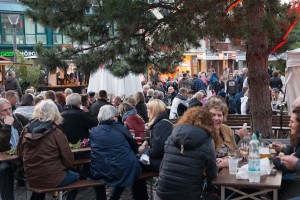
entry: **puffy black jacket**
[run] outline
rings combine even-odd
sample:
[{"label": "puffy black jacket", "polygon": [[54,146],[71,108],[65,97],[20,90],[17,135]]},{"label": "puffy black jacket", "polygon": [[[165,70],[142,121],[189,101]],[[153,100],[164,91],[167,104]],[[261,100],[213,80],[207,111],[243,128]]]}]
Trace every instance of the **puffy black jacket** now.
[{"label": "puffy black jacket", "polygon": [[168,200],[181,200],[185,199],[192,200],[199,200],[202,193],[202,180],[205,169],[206,173],[208,184],[211,185],[212,178],[216,176],[217,172],[215,152],[213,140],[209,133],[202,129],[194,126],[186,124],[177,126],[173,130],[172,135],[167,139],[165,146],[165,153],[161,165],[157,189],[157,194],[161,199]]}]

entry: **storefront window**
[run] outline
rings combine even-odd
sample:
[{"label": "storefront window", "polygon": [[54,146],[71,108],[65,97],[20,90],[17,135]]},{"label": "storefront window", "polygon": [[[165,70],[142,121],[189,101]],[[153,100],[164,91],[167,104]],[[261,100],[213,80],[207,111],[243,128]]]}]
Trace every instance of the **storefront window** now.
[{"label": "storefront window", "polygon": [[36,44],[36,36],[33,34],[29,34],[31,35],[27,34],[26,35],[26,44]]},{"label": "storefront window", "polygon": [[72,44],[72,41],[70,37],[64,35],[63,38],[63,43],[66,44]]},{"label": "storefront window", "polygon": [[37,42],[39,42],[43,44],[47,44],[47,39],[45,34],[40,34],[42,35],[37,35]]},{"label": "storefront window", "polygon": [[37,33],[45,33],[45,27],[39,24],[37,24]]},{"label": "storefront window", "polygon": [[53,44],[62,44],[62,35],[60,34],[54,34],[53,37]]},{"label": "storefront window", "polygon": [[[9,17],[8,19],[9,14],[1,14],[1,23],[2,27],[1,31],[2,35],[2,44],[12,44],[13,42],[13,28],[11,24],[10,25]],[[24,20],[23,15],[20,15],[19,20],[16,26],[16,35],[17,33],[16,39],[16,43],[19,44],[24,44],[25,40],[24,39]]]}]

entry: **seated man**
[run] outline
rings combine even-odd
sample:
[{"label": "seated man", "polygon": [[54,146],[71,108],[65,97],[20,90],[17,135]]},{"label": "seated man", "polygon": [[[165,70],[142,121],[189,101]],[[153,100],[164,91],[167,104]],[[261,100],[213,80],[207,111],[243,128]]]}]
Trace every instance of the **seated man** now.
[{"label": "seated man", "polygon": [[97,121],[91,116],[89,112],[84,112],[81,108],[80,110],[81,102],[81,96],[77,93],[73,93],[66,97],[66,108],[61,114],[64,119],[63,123],[61,125],[62,129],[63,129],[67,136],[68,141],[73,144],[77,143],[80,139],[81,142],[84,138],[89,138],[89,129],[97,125]]},{"label": "seated man", "polygon": [[[15,149],[18,142],[20,133],[21,133],[22,129],[28,122],[26,118],[19,114],[12,115],[12,107],[10,102],[6,99],[0,97],[0,122],[1,120],[0,127],[0,152],[7,151],[13,148]],[[14,179],[13,168],[12,163],[6,162],[0,162],[0,186],[1,196],[2,200],[14,200]]]},{"label": "seated man", "polygon": [[[188,108],[188,103],[187,99],[188,95],[188,90],[185,88],[183,87],[179,89],[179,93],[177,95],[174,99],[172,103],[172,104],[169,117],[171,119],[175,119],[179,117],[183,114],[186,109],[184,111],[184,107]],[[181,106],[178,105],[182,104],[181,105]],[[179,114],[178,112],[179,110]]]}]

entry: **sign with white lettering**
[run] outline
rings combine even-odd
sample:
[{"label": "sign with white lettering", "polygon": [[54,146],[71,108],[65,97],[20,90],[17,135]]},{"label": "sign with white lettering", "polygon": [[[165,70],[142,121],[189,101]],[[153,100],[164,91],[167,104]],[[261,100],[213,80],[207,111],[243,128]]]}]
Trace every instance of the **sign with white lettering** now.
[{"label": "sign with white lettering", "polygon": [[[21,54],[25,57],[36,56],[36,52],[35,51],[25,50],[19,50]],[[12,57],[14,56],[14,52],[12,51],[0,51],[0,56],[7,57]]]}]

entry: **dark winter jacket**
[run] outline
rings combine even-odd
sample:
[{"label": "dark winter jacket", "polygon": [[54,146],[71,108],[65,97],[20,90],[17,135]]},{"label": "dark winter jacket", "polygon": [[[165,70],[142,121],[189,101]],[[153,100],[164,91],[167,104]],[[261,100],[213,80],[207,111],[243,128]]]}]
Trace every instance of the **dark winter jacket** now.
[{"label": "dark winter jacket", "polygon": [[217,175],[216,158],[214,144],[212,138],[209,133],[202,129],[191,125],[186,124],[184,125],[180,125],[175,127],[171,135],[166,142],[165,147],[165,154],[161,165],[157,188],[157,194],[161,199],[168,200],[181,200],[185,199],[192,200],[199,200],[202,193],[202,184],[204,172],[206,173],[208,185],[211,186],[213,178]]},{"label": "dark winter jacket", "polygon": [[215,94],[218,94],[218,92],[225,89],[225,83],[222,81],[216,81],[213,86],[213,90],[217,93]]},{"label": "dark winter jacket", "polygon": [[101,107],[104,105],[106,105],[111,104],[105,99],[98,99],[96,102],[91,105],[90,110],[89,110],[91,114],[94,118],[95,119],[97,120],[97,117]]},{"label": "dark winter jacket", "polygon": [[195,93],[201,90],[206,91],[206,89],[203,82],[200,78],[197,77],[193,79],[193,84],[192,88]]},{"label": "dark winter jacket", "polygon": [[148,121],[148,117],[147,108],[146,104],[142,102],[138,102],[135,107],[135,108],[137,111],[137,112],[143,119],[147,124]]},{"label": "dark winter jacket", "polygon": [[234,98],[235,102],[236,100],[237,113],[240,114],[241,114],[241,98],[244,97],[244,92],[242,91],[238,93],[237,93]]},{"label": "dark winter jacket", "polygon": [[194,98],[190,100],[189,103],[189,108],[197,106],[202,106],[202,103],[195,98]]},{"label": "dark winter jacket", "polygon": [[271,78],[270,79],[270,87],[273,88],[271,89],[276,88],[280,91],[281,91],[281,89],[283,85],[283,84],[280,78],[278,77],[273,77]]},{"label": "dark winter jacket", "polygon": [[61,128],[63,129],[67,136],[68,141],[73,144],[77,143],[80,139],[81,142],[84,138],[89,138],[89,130],[93,127],[97,126],[98,122],[88,113],[86,113],[82,110],[76,106],[68,105],[65,109],[61,114],[64,119],[63,124],[61,124]]},{"label": "dark winter jacket", "polygon": [[150,137],[150,148],[146,149],[145,153],[150,156],[150,162],[157,170],[158,172],[160,164],[164,154],[164,146],[165,142],[170,135],[171,135],[173,127],[173,124],[168,120],[168,116],[167,112],[161,112],[156,118],[154,122],[150,127],[151,136]]},{"label": "dark winter jacket", "polygon": [[[276,168],[281,169],[283,174],[284,175],[296,172],[295,170],[288,170],[281,162],[281,161],[280,157],[276,157],[273,162]],[[294,149],[291,145],[286,148],[284,152],[284,155],[290,155],[294,153],[295,153],[294,156],[298,158],[300,158],[300,144],[298,144],[298,146]]]},{"label": "dark winter jacket", "polygon": [[[11,149],[10,141],[11,135],[11,130],[12,126],[11,125],[3,124],[1,121],[0,126],[0,152],[2,152],[7,151]],[[22,131],[23,127],[25,127],[28,123],[29,122],[27,118],[17,113],[13,115],[14,120],[13,127],[17,129],[19,134],[20,135]]]},{"label": "dark winter jacket", "polygon": [[19,97],[21,97],[22,93],[21,86],[20,88],[19,81],[15,78],[9,78],[6,80],[5,89],[6,91],[11,90],[12,90],[18,93]]},{"label": "dark winter jacket", "polygon": [[[140,175],[141,171],[140,165],[138,160],[135,154],[137,151],[138,146],[137,144],[126,127],[116,122],[111,120],[106,120],[108,121],[101,122],[98,126],[91,129],[90,141],[91,151],[91,165],[90,169],[92,177],[92,179],[99,180],[103,180],[104,183],[111,186],[131,186],[136,178]],[[129,146],[129,142],[131,143],[133,147]]]},{"label": "dark winter jacket", "polygon": [[68,143],[66,136],[62,130],[53,123],[49,122],[41,122],[37,120],[33,120],[29,125],[25,127],[20,138],[17,150],[17,154],[22,158],[23,162],[26,179],[28,183],[31,187],[50,188],[56,187],[60,185],[64,179],[66,174],[66,170],[73,168],[74,158]]}]

